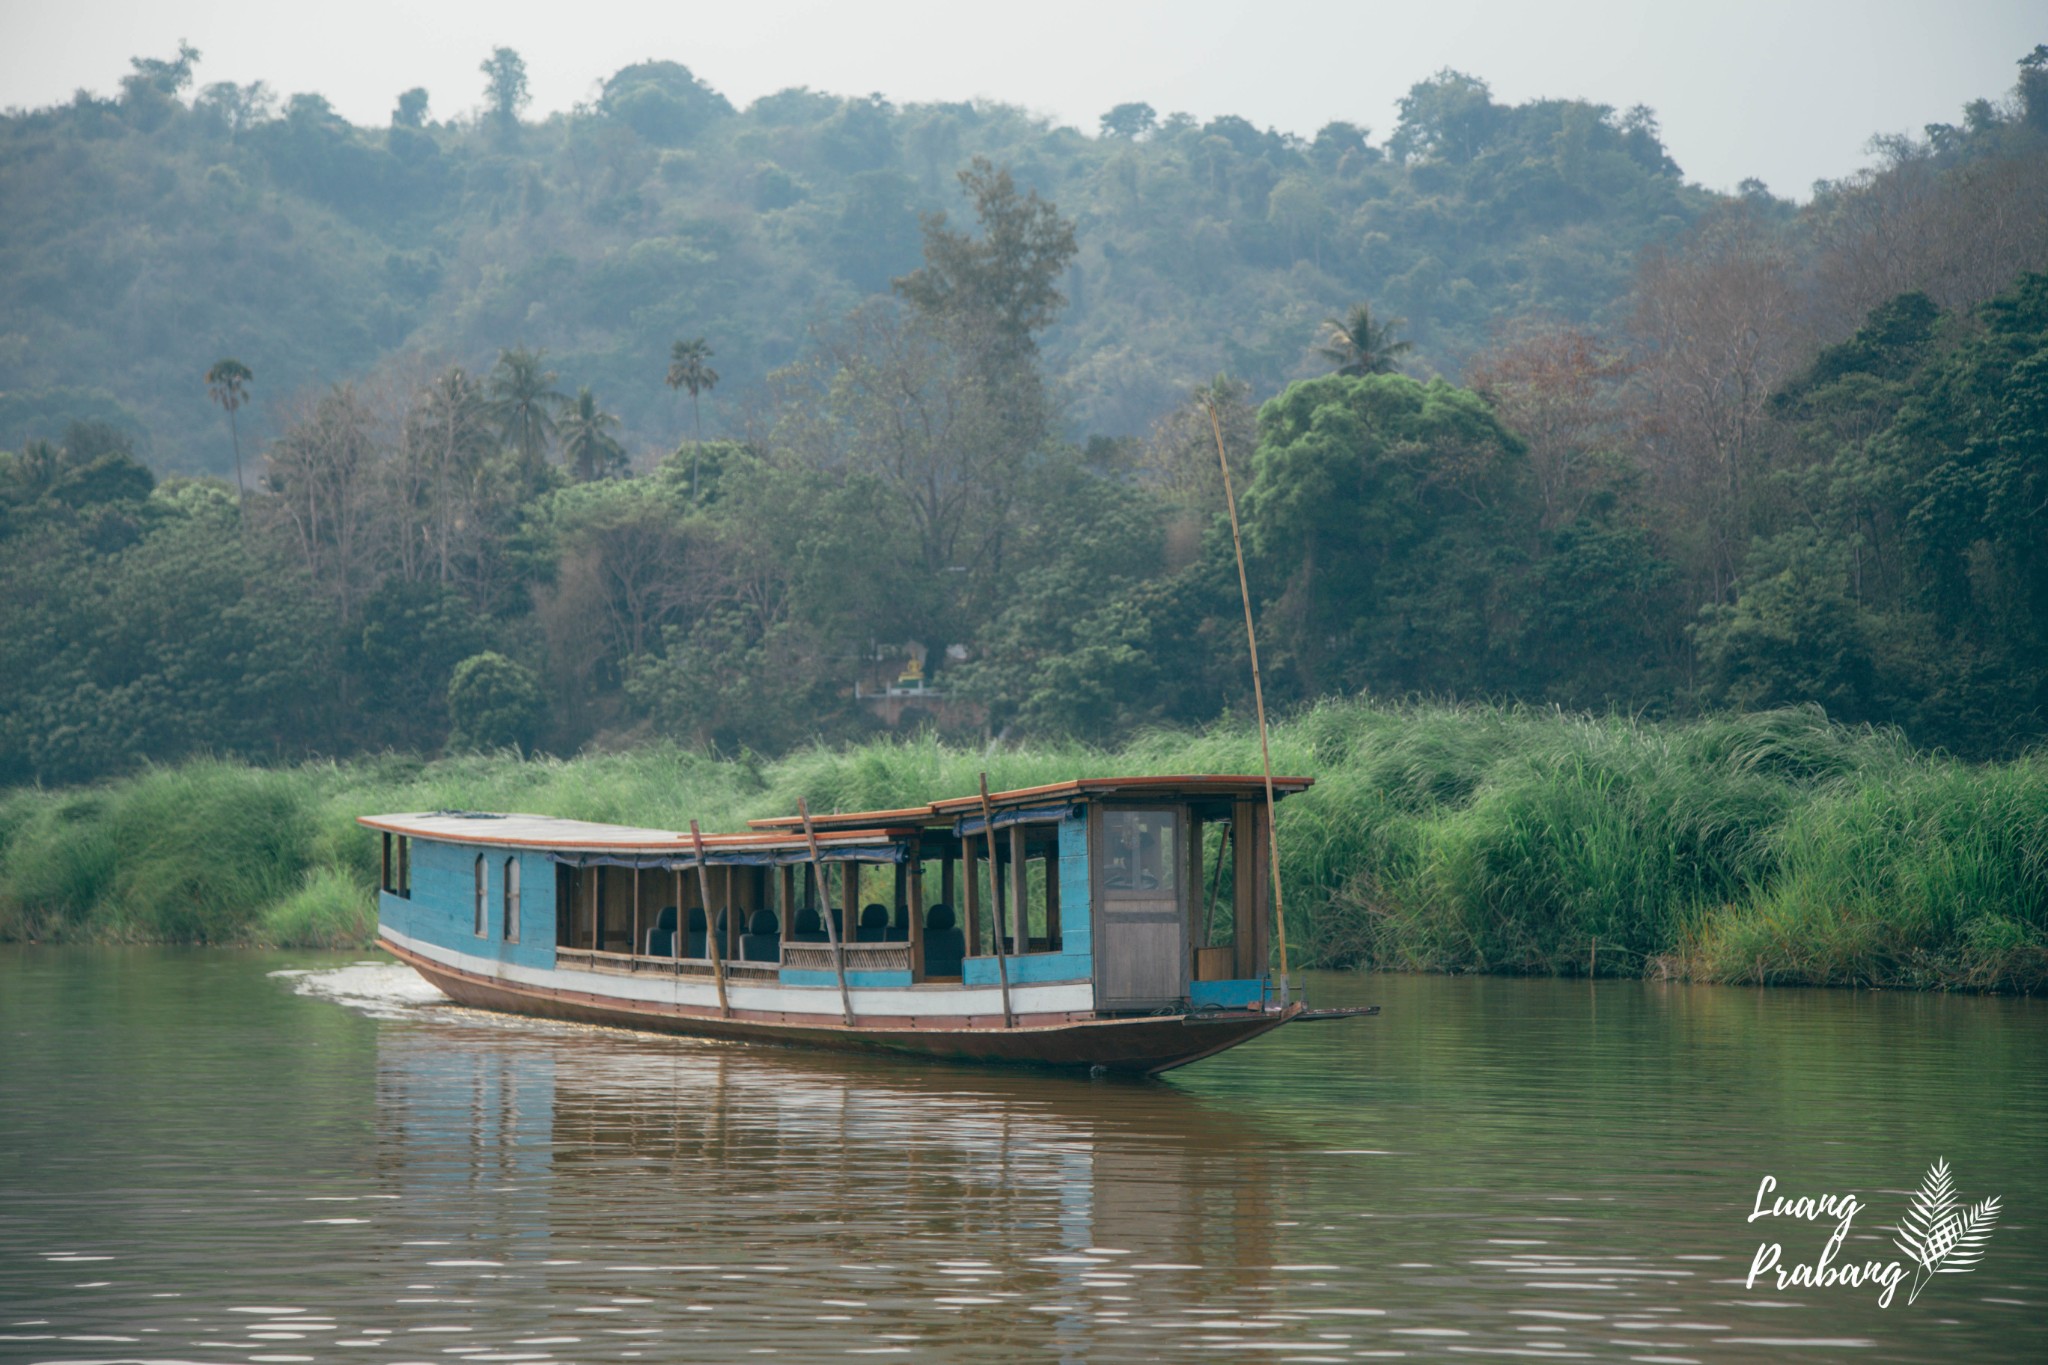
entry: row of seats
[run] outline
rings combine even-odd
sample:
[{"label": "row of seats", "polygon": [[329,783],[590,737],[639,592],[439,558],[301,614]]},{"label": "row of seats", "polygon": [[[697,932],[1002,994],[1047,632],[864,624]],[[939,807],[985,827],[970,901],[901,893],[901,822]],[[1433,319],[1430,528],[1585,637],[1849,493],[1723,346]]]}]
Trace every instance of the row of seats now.
[{"label": "row of seats", "polygon": [[[964,938],[951,907],[940,901],[927,910],[924,938],[926,976],[959,976],[964,955]],[[754,910],[740,939],[740,961],[779,962],[781,937],[778,917],[769,909]],[[908,940],[909,908],[899,905],[893,918],[881,903],[869,903],[862,911],[853,942],[900,942]],[[644,952],[654,956],[674,956],[677,906],[663,907],[653,928],[647,931]],[[682,957],[697,959],[706,958],[706,918],[703,908],[693,906],[688,913]],[[821,943],[830,941],[816,908],[806,906],[798,910],[790,942]],[[717,923],[718,939],[724,939],[727,924],[725,912],[721,911]],[[844,924],[837,907],[832,912],[835,930]]]}]

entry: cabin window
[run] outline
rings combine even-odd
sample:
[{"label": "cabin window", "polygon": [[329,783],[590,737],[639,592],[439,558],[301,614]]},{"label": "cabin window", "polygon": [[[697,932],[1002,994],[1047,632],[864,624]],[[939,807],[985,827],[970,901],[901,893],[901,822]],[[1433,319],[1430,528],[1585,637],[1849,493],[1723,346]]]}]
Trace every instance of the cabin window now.
[{"label": "cabin window", "polygon": [[381,878],[379,887],[386,893],[402,897],[409,897],[409,837],[386,832],[382,836]]},{"label": "cabin window", "polygon": [[488,911],[488,875],[486,858],[481,854],[476,857],[474,864],[474,931],[477,937],[486,937],[488,933],[487,915]]},{"label": "cabin window", "polygon": [[503,881],[503,934],[507,943],[518,943],[520,936],[520,865],[516,856],[505,859]]},{"label": "cabin window", "polygon": [[1104,810],[1103,821],[1104,866],[1102,873],[1102,890],[1107,894],[1166,898],[1177,893],[1176,813],[1168,810]]}]

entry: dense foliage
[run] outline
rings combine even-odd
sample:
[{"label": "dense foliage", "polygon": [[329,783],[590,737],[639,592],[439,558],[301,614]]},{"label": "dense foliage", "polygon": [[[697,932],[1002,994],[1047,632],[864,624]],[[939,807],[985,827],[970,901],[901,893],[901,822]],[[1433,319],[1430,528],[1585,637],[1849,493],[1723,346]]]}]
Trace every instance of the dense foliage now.
[{"label": "dense foliage", "polygon": [[1126,105],[1093,137],[984,101],[907,106],[791,88],[738,109],[675,62],[644,62],[612,74],[594,103],[535,124],[520,119],[518,54],[494,54],[481,116],[434,119],[426,91],[399,94],[387,128],[351,126],[320,95],[205,82],[189,48],[172,60],[140,59],[118,95],[0,117],[0,446],[56,436],[73,417],[123,421],[158,469],[229,473],[231,446],[196,382],[224,354],[255,370],[254,400],[241,417],[259,435],[276,434],[289,396],[420,355],[481,370],[502,347],[540,348],[621,417],[629,449],[671,448],[693,418],[663,381],[676,338],[708,338],[722,383],[700,406],[712,433],[746,434],[745,395],[800,354],[811,330],[920,264],[920,216],[953,208],[953,173],[979,155],[1011,169],[1019,185],[1060,203],[1080,242],[1061,286],[1071,305],[1045,356],[1071,432],[1135,435],[1204,378],[1227,369],[1266,394],[1313,371],[1316,322],[1366,296],[1398,316],[1427,364],[1454,373],[1502,320],[1540,314],[1586,325],[1620,320],[1637,247],[1689,222],[1711,202],[1665,155],[1652,115],[1564,99],[1497,105],[1481,81],[1448,72],[1416,85],[1388,142],[1338,121],[1308,140],[1263,130],[1234,115],[1208,121]]},{"label": "dense foliage", "polygon": [[[1315,787],[1281,805],[1279,825],[1294,964],[1669,977],[1719,981],[2039,990],[2048,983],[2048,766],[2037,753],[2005,764],[1973,765],[1913,751],[1894,733],[1832,724],[1812,708],[1682,723],[1579,719],[1544,710],[1337,702],[1304,711],[1274,731],[1275,763],[1319,775]],[[352,817],[375,811],[446,808],[519,809],[587,819],[733,828],[749,817],[788,813],[801,795],[817,810],[875,809],[972,791],[982,768],[1000,789],[1096,773],[1255,770],[1258,742],[1245,726],[1153,735],[1116,749],[1052,743],[988,753],[923,738],[801,750],[773,763],[721,760],[663,745],[567,760],[465,755],[427,763],[395,756],[274,771],[205,759],[80,791],[17,790],[0,797],[0,936],[361,945],[372,933],[376,842]]]},{"label": "dense foliage", "polygon": [[[654,739],[766,755],[895,726],[1092,744],[1244,710],[1250,683],[1216,441],[1230,451],[1272,701],[1297,708],[1334,694],[1481,696],[1662,715],[1812,703],[1972,757],[2008,755],[2039,739],[2048,709],[2048,49],[2035,51],[2007,105],[1978,104],[1796,210],[1753,187],[1726,201],[1683,187],[1647,116],[1558,101],[1505,108],[1455,72],[1417,84],[1383,147],[1341,124],[1306,142],[1120,105],[1094,140],[984,106],[905,109],[788,91],[739,112],[671,63],[619,72],[593,107],[537,125],[521,122],[518,55],[494,53],[485,115],[435,124],[415,91],[376,134],[339,123],[316,98],[209,85],[188,103],[193,56],[138,63],[120,98],[0,118],[0,292],[0,378],[0,722],[0,783],[75,783],[204,752],[268,762],[388,750],[621,748]],[[204,462],[237,482],[151,472]]]}]

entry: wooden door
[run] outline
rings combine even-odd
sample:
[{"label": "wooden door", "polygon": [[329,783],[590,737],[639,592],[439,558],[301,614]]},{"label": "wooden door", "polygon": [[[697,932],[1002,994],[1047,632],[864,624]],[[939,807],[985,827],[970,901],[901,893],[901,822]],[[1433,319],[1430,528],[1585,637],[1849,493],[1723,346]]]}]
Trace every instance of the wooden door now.
[{"label": "wooden door", "polygon": [[1097,825],[1096,885],[1099,910],[1095,977],[1098,1009],[1113,1010],[1169,1008],[1180,1005],[1187,996],[1186,895],[1184,846],[1186,821],[1181,808],[1104,807]]}]

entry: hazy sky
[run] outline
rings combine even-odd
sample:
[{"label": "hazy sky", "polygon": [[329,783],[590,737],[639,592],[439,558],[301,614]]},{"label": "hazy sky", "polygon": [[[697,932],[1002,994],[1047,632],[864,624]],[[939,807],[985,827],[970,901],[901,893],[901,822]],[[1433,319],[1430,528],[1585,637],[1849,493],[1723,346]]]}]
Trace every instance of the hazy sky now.
[{"label": "hazy sky", "polygon": [[355,122],[384,123],[397,91],[426,86],[437,118],[473,109],[480,101],[479,61],[496,45],[514,46],[528,63],[535,115],[590,99],[604,75],[639,59],[680,60],[738,105],[792,84],[848,95],[877,91],[898,102],[985,97],[1020,105],[1093,133],[1100,112],[1127,99],[1205,117],[1234,112],[1257,124],[1305,134],[1336,118],[1367,124],[1383,140],[1408,85],[1447,65],[1488,80],[1501,101],[1556,95],[1657,110],[1671,151],[1689,177],[1722,189],[1755,175],[1780,193],[1804,198],[1810,182],[1864,165],[1868,137],[1957,119],[1964,101],[2009,91],[2018,57],[2048,38],[2048,7],[2035,0],[1802,0],[1567,4],[1348,0],[1177,0],[1029,0],[1002,4],[898,0],[748,0],[724,5],[502,0],[366,0],[318,6],[171,0],[0,0],[0,106],[30,109],[66,99],[78,86],[111,95],[132,54],[170,55],[181,37],[202,50],[199,82],[264,80],[281,93],[319,91]]}]

